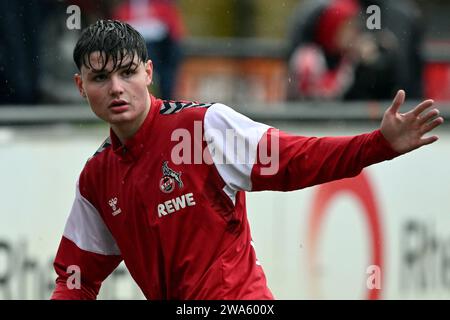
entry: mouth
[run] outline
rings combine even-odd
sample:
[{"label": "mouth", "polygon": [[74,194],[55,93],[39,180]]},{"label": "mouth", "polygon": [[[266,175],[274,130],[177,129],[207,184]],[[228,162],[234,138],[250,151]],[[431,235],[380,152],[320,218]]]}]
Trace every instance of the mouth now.
[{"label": "mouth", "polygon": [[128,105],[128,102],[122,99],[116,99],[114,100],[110,103],[109,108],[123,107],[124,106]]},{"label": "mouth", "polygon": [[110,109],[114,112],[116,113],[120,113],[128,110],[129,104],[126,100],[120,99],[115,99],[110,103],[109,108]]}]

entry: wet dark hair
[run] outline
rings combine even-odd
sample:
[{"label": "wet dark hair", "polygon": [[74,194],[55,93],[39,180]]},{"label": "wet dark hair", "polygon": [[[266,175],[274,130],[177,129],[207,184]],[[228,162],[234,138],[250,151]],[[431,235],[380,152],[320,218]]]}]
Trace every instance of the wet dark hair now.
[{"label": "wet dark hair", "polygon": [[[82,33],[73,51],[73,59],[79,70],[81,70],[82,65],[96,71],[103,71],[111,58],[113,62],[113,67],[112,71],[116,70],[121,67],[124,59],[130,57],[132,62],[137,55],[139,62],[145,62],[149,59],[145,41],[141,34],[128,24],[117,20],[99,20],[85,29]],[[101,69],[94,69],[89,58],[91,53],[98,51],[103,59]],[[127,66],[131,68],[131,64]]]}]

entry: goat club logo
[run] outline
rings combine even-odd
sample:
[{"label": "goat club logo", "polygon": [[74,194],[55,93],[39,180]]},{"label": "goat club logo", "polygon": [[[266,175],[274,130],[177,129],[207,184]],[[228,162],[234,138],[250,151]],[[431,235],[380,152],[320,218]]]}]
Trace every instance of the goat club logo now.
[{"label": "goat club logo", "polygon": [[168,161],[164,161],[162,168],[163,177],[160,180],[160,190],[165,193],[171,193],[175,188],[175,183],[178,184],[179,189],[183,188],[183,183],[181,179],[181,172],[177,172],[172,169],[168,167]]}]

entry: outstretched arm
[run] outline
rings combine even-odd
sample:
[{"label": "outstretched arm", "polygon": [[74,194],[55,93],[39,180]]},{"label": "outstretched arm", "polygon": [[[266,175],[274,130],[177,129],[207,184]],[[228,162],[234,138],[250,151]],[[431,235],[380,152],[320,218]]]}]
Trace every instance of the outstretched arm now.
[{"label": "outstretched arm", "polygon": [[380,130],[383,135],[395,151],[401,154],[406,153],[425,145],[430,144],[438,140],[438,136],[434,135],[426,138],[423,136],[445,122],[443,118],[439,116],[439,110],[435,108],[427,112],[434,104],[434,100],[425,100],[407,113],[399,113],[399,109],[405,100],[405,91],[399,90],[396,95],[392,104],[384,114]]},{"label": "outstretched arm", "polygon": [[[243,190],[249,191],[272,190],[286,191],[299,189],[334,180],[356,176],[364,168],[373,164],[388,160],[437,140],[436,136],[425,138],[424,135],[443,123],[443,117],[438,117],[439,111],[435,109],[425,112],[434,105],[432,100],[425,100],[412,110],[404,114],[399,114],[399,108],[404,101],[405,95],[404,91],[400,90],[385,113],[380,128],[371,132],[353,136],[311,137],[292,135],[251,120],[222,104],[215,104],[206,111],[204,124],[206,141],[215,164],[222,178],[228,187],[228,193]],[[226,132],[231,129],[242,147],[237,151],[233,148],[228,147],[223,138],[216,132]]]},{"label": "outstretched arm", "polygon": [[[424,135],[443,123],[443,117],[438,117],[439,112],[436,108],[426,112],[435,103],[431,100],[425,100],[410,111],[404,114],[398,112],[405,99],[404,91],[400,90],[385,113],[380,128],[370,133],[346,137],[307,137],[290,135],[272,128],[268,130],[259,143],[258,148],[269,149],[269,154],[279,154],[277,171],[273,175],[263,174],[269,165],[264,164],[264,160],[258,156],[255,164],[252,169],[251,180],[252,190],[276,190],[285,191],[299,189],[331,181],[355,176],[360,173],[363,168],[395,157],[436,141],[438,136],[424,137]],[[272,139],[278,142],[273,144]],[[273,146],[278,147],[274,151]]]}]

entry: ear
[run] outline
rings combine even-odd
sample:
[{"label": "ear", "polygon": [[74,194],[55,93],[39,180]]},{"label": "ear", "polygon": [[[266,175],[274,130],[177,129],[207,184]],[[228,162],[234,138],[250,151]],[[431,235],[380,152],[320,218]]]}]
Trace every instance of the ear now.
[{"label": "ear", "polygon": [[83,87],[83,83],[81,75],[77,73],[77,74],[74,75],[74,80],[77,87],[79,91],[81,96],[84,98],[86,98],[87,97]]},{"label": "ear", "polygon": [[145,63],[146,81],[146,85],[148,86],[152,83],[153,69],[153,64],[151,60],[149,60]]}]

